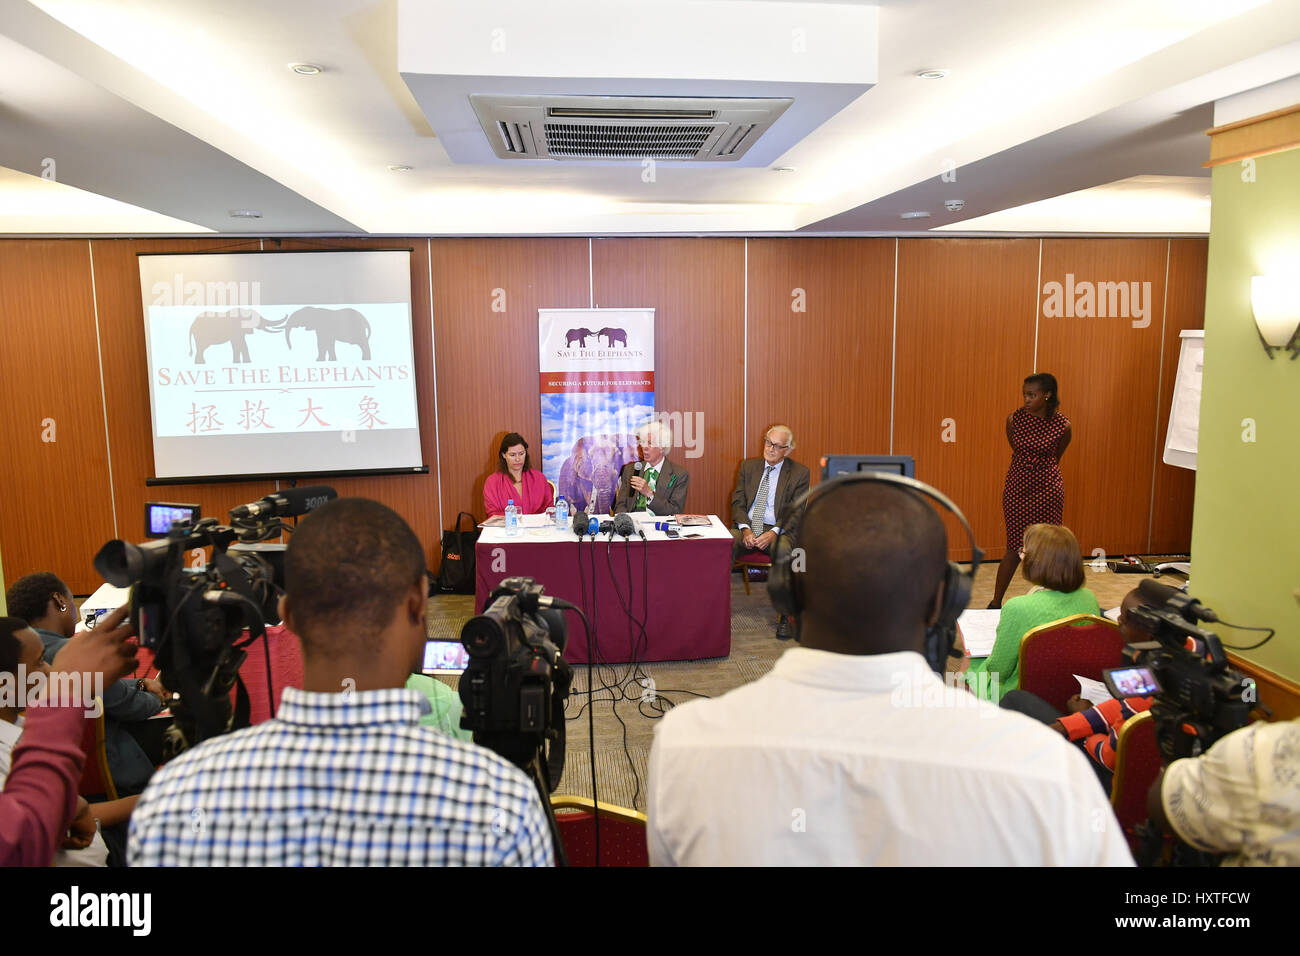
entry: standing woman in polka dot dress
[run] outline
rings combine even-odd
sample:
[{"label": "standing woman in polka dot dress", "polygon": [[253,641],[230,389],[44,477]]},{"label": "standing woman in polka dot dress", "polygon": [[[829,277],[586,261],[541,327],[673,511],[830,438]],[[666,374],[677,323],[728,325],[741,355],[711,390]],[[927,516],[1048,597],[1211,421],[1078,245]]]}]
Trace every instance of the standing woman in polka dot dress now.
[{"label": "standing woman in polka dot dress", "polygon": [[1040,373],[1025,378],[1022,392],[1023,405],[1007,417],[1006,432],[1013,454],[1006,478],[1003,496],[1003,509],[1007,536],[1006,551],[998,568],[994,596],[988,608],[1000,608],[1006,590],[1020,562],[1024,531],[1031,524],[1062,524],[1064,491],[1059,462],[1072,438],[1070,422],[1060,413],[1057,381],[1052,374]]}]

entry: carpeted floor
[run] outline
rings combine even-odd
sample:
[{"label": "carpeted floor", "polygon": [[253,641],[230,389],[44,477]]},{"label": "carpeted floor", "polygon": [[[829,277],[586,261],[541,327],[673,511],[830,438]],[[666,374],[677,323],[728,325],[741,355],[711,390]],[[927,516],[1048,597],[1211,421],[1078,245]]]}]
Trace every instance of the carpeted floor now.
[{"label": "carpeted floor", "polygon": [[[603,677],[598,674],[594,721],[596,745],[596,779],[600,800],[644,811],[646,764],[660,711],[696,698],[696,694],[713,697],[763,676],[792,642],[775,639],[776,616],[769,603],[764,584],[751,584],[751,595],[746,596],[740,575],[732,574],[732,649],[728,658],[643,664],[637,674],[629,674],[627,664],[605,668]],[[567,712],[568,751],[564,773],[556,793],[592,796],[588,734],[586,670],[582,667],[576,676]],[[472,596],[446,595],[430,599],[430,637],[454,638],[474,611]],[[1115,606],[1143,577],[1094,571],[1085,564],[1086,586],[1094,591],[1103,609]],[[980,567],[970,606],[982,609],[991,598],[997,563]],[[1030,586],[1018,572],[1006,595],[1006,599],[1028,592]],[[619,694],[603,687],[601,683],[621,686]],[[1179,584],[1182,578],[1166,577],[1165,582]],[[456,678],[442,678],[455,687]]]}]

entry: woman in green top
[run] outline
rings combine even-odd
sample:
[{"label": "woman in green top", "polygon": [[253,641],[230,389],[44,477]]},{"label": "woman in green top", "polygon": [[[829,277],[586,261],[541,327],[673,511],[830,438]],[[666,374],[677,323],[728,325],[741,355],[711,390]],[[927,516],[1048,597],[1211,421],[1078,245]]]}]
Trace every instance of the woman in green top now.
[{"label": "woman in green top", "polygon": [[1071,530],[1061,525],[1033,524],[1026,529],[1020,554],[1025,578],[1042,589],[1008,600],[1001,610],[993,650],[987,658],[973,661],[966,676],[969,688],[981,698],[997,703],[1007,691],[1018,688],[1019,678],[1018,667],[1021,638],[1030,630],[1040,625],[1078,614],[1100,615],[1098,602],[1092,591],[1083,587],[1084,572],[1078,543]]}]

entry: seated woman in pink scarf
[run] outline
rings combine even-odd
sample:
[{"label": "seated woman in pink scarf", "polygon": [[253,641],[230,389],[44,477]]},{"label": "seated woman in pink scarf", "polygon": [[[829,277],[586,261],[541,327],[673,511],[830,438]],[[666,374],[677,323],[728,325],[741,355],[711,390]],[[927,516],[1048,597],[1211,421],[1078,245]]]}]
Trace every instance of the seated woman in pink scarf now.
[{"label": "seated woman in pink scarf", "polygon": [[488,517],[504,514],[508,502],[511,498],[521,514],[543,513],[554,504],[551,486],[543,474],[532,468],[527,442],[517,433],[509,433],[502,440],[499,451],[498,471],[488,477],[484,485],[484,507]]}]

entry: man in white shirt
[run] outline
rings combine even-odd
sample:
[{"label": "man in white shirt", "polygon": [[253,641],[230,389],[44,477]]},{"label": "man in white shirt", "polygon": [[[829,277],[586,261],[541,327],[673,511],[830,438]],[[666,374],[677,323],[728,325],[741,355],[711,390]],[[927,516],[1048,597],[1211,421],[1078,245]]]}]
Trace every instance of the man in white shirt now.
[{"label": "man in white shirt", "polygon": [[658,728],[649,763],[648,836],[651,863],[662,865],[1132,865],[1131,855],[1104,793],[1082,754],[1040,723],[978,700],[963,689],[946,686],[921,656],[927,626],[937,621],[945,590],[946,536],[936,511],[911,491],[878,481],[850,481],[813,495],[801,523],[799,561],[792,564],[802,646],[786,651],[768,676],[713,700],[689,702],[671,711]]}]

